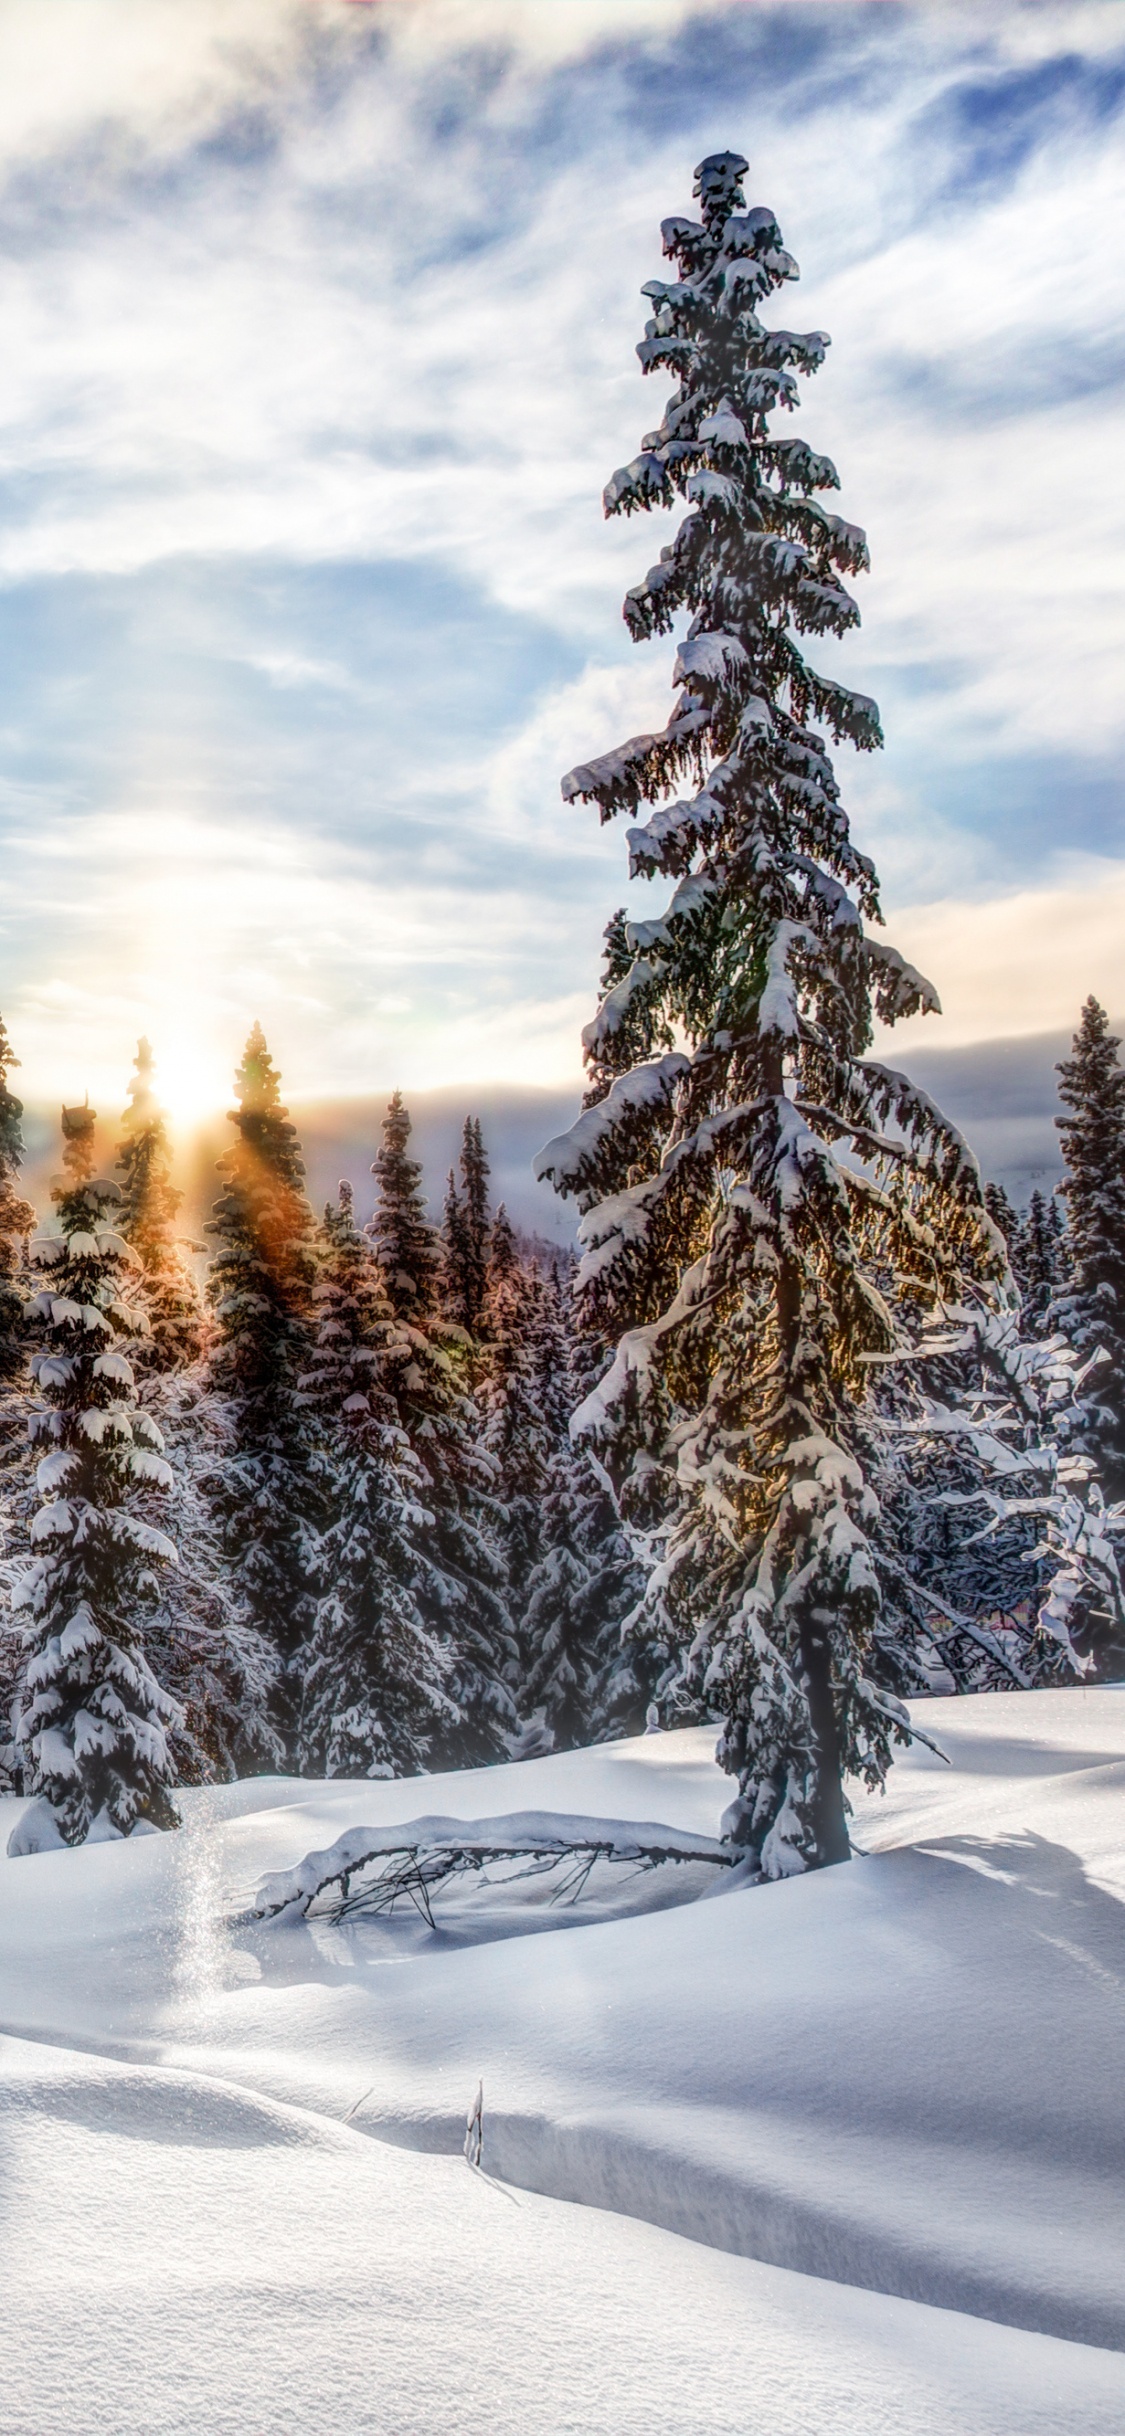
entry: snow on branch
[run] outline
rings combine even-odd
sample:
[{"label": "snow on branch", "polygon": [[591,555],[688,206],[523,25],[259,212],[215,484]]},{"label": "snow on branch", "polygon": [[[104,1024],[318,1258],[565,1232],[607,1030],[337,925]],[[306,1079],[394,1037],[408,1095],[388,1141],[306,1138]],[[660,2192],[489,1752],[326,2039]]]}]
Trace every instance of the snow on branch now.
[{"label": "snow on branch", "polygon": [[864,953],[872,985],[877,1015],[885,1025],[918,1013],[942,1013],[940,1001],[935,987],[889,944],[865,938]]},{"label": "snow on branch", "polygon": [[271,1874],[261,1883],[249,1918],[268,1922],[303,1918],[317,1899],[339,1889],[330,1914],[334,1921],[390,1913],[399,1902],[410,1901],[433,1928],[432,1895],[454,1879],[476,1873],[482,1878],[489,1865],[523,1863],[514,1873],[519,1879],[557,1874],[548,1899],[553,1903],[578,1900],[598,1860],[644,1872],[669,1863],[699,1862],[720,1868],[733,1867],[740,1853],[714,1839],[654,1823],[634,1823],[549,1812],[525,1812],[477,1822],[427,1816],[392,1828],[355,1827],[328,1848],[309,1853],[293,1870]]},{"label": "snow on branch", "polygon": [[551,1180],[559,1192],[588,1192],[595,1198],[608,1147],[640,1145],[660,1122],[667,1119],[678,1083],[690,1070],[690,1060],[680,1052],[670,1052],[617,1078],[604,1098],[583,1112],[567,1132],[549,1142],[533,1161],[533,1171],[538,1181]]}]

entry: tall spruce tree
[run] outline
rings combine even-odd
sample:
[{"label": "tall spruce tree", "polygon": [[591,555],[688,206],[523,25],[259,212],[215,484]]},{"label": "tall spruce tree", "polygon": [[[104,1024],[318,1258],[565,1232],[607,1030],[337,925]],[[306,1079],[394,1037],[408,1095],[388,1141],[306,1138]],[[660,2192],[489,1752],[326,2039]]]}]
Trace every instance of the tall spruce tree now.
[{"label": "tall spruce tree", "polygon": [[[639,360],[679,382],[660,425],[604,494],[609,515],[687,502],[689,513],[623,611],[635,640],[668,632],[681,610],[691,619],[673,670],[678,697],[668,725],[570,773],[563,796],[596,802],[603,817],[655,807],[628,836],[632,874],[675,883],[663,913],[610,926],[603,1002],[585,1037],[590,1083],[587,1110],[537,1166],[584,1209],[582,1299],[589,1323],[616,1345],[615,1361],[574,1422],[612,1471],[627,1516],[670,1516],[654,1597],[701,1693],[724,1717],[719,1756],[739,1783],[725,1830],[770,1877],[848,1856],[844,1774],[882,1781],[905,1713],[867,1674],[881,1597],[859,1422],[873,1365],[902,1349],[920,1310],[1005,1277],[1004,1247],[985,1210],[978,1168],[958,1134],[905,1078],[869,1057],[873,1010],[885,1023],[937,1005],[932,987],[864,927],[880,917],[874,868],[854,847],[823,734],[869,751],[882,741],[874,703],[808,665],[800,637],[847,634],[859,614],[841,578],[867,566],[865,536],[821,504],[837,473],[800,438],[773,435],[769,415],[797,403],[797,375],[820,365],[827,340],[762,326],[757,307],[797,273],[770,211],[744,209],[742,157],[722,153],[697,171],[700,220],[667,220],[662,239],[678,275],[646,285],[653,306]],[[691,771],[699,790],[685,801],[671,791]]]},{"label": "tall spruce tree", "polygon": [[272,1721],[278,1662],[275,1647],[250,1623],[227,1560],[224,1528],[213,1502],[216,1476],[237,1456],[236,1429],[225,1399],[211,1392],[205,1369],[170,1370],[142,1381],[146,1407],[159,1422],[174,1476],[165,1509],[166,1527],[178,1550],[178,1565],[165,1573],[160,1607],[146,1638],[154,1669],[182,1712],[170,1739],[179,1783],[226,1781],[283,1766],[286,1749]]},{"label": "tall spruce tree", "polygon": [[121,1347],[143,1331],[144,1320],[129,1299],[138,1259],[113,1223],[120,1198],[116,1184],[94,1177],[94,1112],[85,1107],[63,1111],[64,1179],[53,1190],[58,1230],[35,1245],[36,1268],[44,1281],[31,1298],[30,1319],[36,1341],[31,1366],[39,1395],[30,1427],[43,1452],[37,1471],[41,1507],[31,1529],[32,1560],[13,1601],[30,1638],[17,1739],[24,1757],[24,1789],[39,1796],[36,1815],[18,1828],[11,1849],[38,1850],[48,1843],[127,1833],[140,1818],[160,1828],[177,1823],[167,1790],[173,1774],[168,1732],[178,1721],[176,1704],[156,1681],[144,1652],[144,1626],[159,1597],[159,1574],[177,1552],[148,1516],[154,1495],[172,1486],[160,1431],[151,1416],[138,1408],[133,1370]]},{"label": "tall spruce tree", "polygon": [[442,1300],[445,1316],[468,1336],[470,1303],[467,1273],[467,1236],[464,1207],[453,1168],[448,1171],[442,1221]]},{"label": "tall spruce tree", "polygon": [[641,1730],[657,1676],[667,1664],[667,1651],[654,1674],[647,1649],[626,1643],[622,1630],[641,1596],[644,1581],[621,1527],[608,1486],[587,1448],[572,1443],[568,1420],[591,1380],[590,1347],[574,1337],[570,1324],[573,1279],[565,1270],[543,1279],[533,1329],[534,1379],[538,1410],[547,1431],[538,1535],[541,1551],[527,1582],[518,1622],[523,1660],[521,1704],[525,1714],[538,1718],[558,1749]]},{"label": "tall spruce tree", "polygon": [[518,1655],[505,1600],[496,1465],[478,1442],[477,1414],[460,1381],[458,1345],[441,1310],[442,1256],[439,1235],[427,1217],[420,1165],[409,1155],[410,1117],[396,1091],[383,1124],[384,1142],[373,1164],[378,1200],[366,1232],[379,1265],[395,1329],[384,1350],[383,1381],[412,1454],[422,1468],[429,1517],[426,1539],[430,1562],[417,1590],[421,1613],[449,1658],[448,1689],[460,1717],[444,1731],[439,1756],[453,1764],[474,1764],[501,1756],[517,1721],[512,1688]]},{"label": "tall spruce tree", "polygon": [[162,1372],[194,1362],[202,1346],[202,1318],[199,1293],[176,1240],[174,1226],[184,1196],[172,1183],[172,1160],[166,1118],[154,1090],[154,1058],[148,1040],[139,1040],[116,1163],[122,1182],[120,1229],[138,1253],[142,1267],[150,1330],[142,1360]]},{"label": "tall spruce tree", "polygon": [[1028,1209],[1012,1249],[1012,1264],[1021,1290],[1024,1332],[1030,1337],[1039,1338],[1044,1334],[1052,1301],[1059,1281],[1058,1240],[1047,1201],[1037,1188],[1031,1194]]},{"label": "tall spruce tree", "polygon": [[451,1169],[448,1176],[443,1226],[445,1305],[448,1316],[474,1340],[481,1338],[487,1297],[490,1236],[489,1183],[490,1170],[479,1120],[465,1117],[459,1159],[460,1183]]},{"label": "tall spruce tree", "polygon": [[446,1688],[449,1659],[423,1621],[417,1592],[431,1571],[426,1545],[431,1527],[423,1468],[409,1444],[384,1381],[388,1351],[399,1335],[370,1246],[356,1230],[350,1185],[340,1184],[338,1201],[324,1211],[321,1276],[315,1291],[316,1335],[303,1393],[320,1427],[329,1521],[316,1546],[316,1620],[302,1676],[301,1764],[317,1773],[377,1776],[417,1773],[425,1767],[435,1744],[457,1729],[460,1715]]},{"label": "tall spruce tree", "polygon": [[435,1322],[439,1306],[442,1263],[439,1237],[428,1219],[420,1164],[410,1154],[411,1119],[398,1090],[392,1095],[382,1127],[383,1140],[372,1167],[377,1189],[376,1207],[366,1230],[383,1273],[387,1297],[394,1317],[424,1327]]},{"label": "tall spruce tree", "polygon": [[540,1355],[545,1321],[545,1283],[521,1257],[504,1204],[500,1205],[493,1229],[482,1323],[487,1338],[486,1369],[480,1396],[484,1420],[483,1443],[495,1464],[510,1609],[518,1630],[530,1575],[543,1549],[544,1501],[554,1439],[546,1403],[551,1386]]},{"label": "tall spruce tree", "polygon": [[1019,1234],[1020,1218],[1004,1187],[993,1180],[985,1182],[984,1193],[985,1205],[989,1215],[1003,1237],[1010,1254]]},{"label": "tall spruce tree", "polygon": [[24,1152],[22,1129],[23,1105],[10,1089],[9,1072],[19,1063],[10,1046],[5,1025],[0,1018],[0,1383],[10,1385],[24,1370],[26,1355],[23,1321],[23,1298],[17,1280],[25,1243],[35,1223],[35,1212],[17,1188]]},{"label": "tall spruce tree", "polygon": [[280,1099],[280,1083],[260,1026],[254,1025],[236,1078],[235,1141],[218,1165],[224,1185],[207,1228],[216,1246],[208,1290],[217,1329],[208,1367],[211,1390],[225,1401],[229,1425],[227,1451],[206,1484],[241,1618],[278,1653],[272,1720],[286,1738],[292,1734],[300,1694],[296,1659],[313,1623],[313,1536],[319,1515],[319,1485],[312,1462],[312,1428],[299,1391],[309,1354],[312,1290],[316,1268],[313,1218],[304,1192],[304,1170],[295,1129]]},{"label": "tall spruce tree", "polygon": [[489,1197],[490,1166],[484,1149],[480,1119],[467,1117],[464,1124],[460,1161],[465,1213],[467,1327],[474,1336],[480,1336],[487,1293],[491,1229]]},{"label": "tall spruce tree", "polygon": [[[27,1240],[35,1224],[35,1211],[20,1193],[18,1180],[23,1159],[22,1104],[9,1087],[9,1072],[18,1064],[0,1018],[0,1391],[0,1544],[8,1561],[24,1546],[34,1506],[27,1435],[27,1333],[24,1303],[25,1280],[21,1280]],[[0,1786],[17,1790],[22,1779],[22,1758],[12,1738],[14,1705],[23,1671],[25,1649],[6,1600],[0,1611]]]},{"label": "tall spruce tree", "polygon": [[1059,1095],[1071,1115],[1057,1119],[1067,1171],[1059,1189],[1067,1205],[1069,1274],[1049,1316],[1079,1352],[1089,1356],[1100,1350],[1108,1357],[1091,1374],[1084,1395],[1086,1440],[1097,1461],[1109,1499],[1125,1495],[1125,1071],[1118,1062],[1118,1040],[1109,1033],[1107,1015],[1092,994],[1085,1002],[1071,1057],[1059,1065]]}]

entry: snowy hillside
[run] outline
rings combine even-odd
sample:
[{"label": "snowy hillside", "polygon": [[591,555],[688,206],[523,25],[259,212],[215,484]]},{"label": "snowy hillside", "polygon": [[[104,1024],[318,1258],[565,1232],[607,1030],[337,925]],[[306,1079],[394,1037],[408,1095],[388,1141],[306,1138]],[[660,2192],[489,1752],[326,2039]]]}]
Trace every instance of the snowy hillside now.
[{"label": "snowy hillside", "polygon": [[[905,2436],[955,2428],[972,2436],[1108,2436],[1125,2424],[1125,2283],[1119,2083],[1125,1956],[1125,1692],[1105,1688],[928,1703],[924,1716],[953,1765],[918,1750],[895,1767],[885,1800],[857,1798],[852,1866],[702,1900],[690,1867],[637,1879],[610,1869],[569,1909],[535,1886],[452,1888],[432,1933],[414,1911],[343,1925],[246,1921],[259,1882],[358,1825],[549,1810],[713,1834],[729,1791],[699,1730],[440,1779],[353,1784],[270,1779],[182,1795],[184,1830],[0,1862],[5,2436],[289,2436],[736,2436]],[[485,2180],[461,2158],[465,2113],[482,2079]],[[0,1803],[0,1849],[21,1805]]]}]

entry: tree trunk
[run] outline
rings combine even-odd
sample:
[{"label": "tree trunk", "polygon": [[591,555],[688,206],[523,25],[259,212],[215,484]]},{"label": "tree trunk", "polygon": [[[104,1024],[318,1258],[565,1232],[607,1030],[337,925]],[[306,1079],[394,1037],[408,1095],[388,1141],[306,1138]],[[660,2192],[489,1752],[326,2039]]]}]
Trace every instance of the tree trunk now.
[{"label": "tree trunk", "polygon": [[827,1629],[813,1615],[801,1627],[800,1645],[815,1752],[815,1789],[813,1809],[815,1852],[814,1866],[831,1865],[851,1858],[844,1803],[840,1752],[831,1679],[830,1647]]}]

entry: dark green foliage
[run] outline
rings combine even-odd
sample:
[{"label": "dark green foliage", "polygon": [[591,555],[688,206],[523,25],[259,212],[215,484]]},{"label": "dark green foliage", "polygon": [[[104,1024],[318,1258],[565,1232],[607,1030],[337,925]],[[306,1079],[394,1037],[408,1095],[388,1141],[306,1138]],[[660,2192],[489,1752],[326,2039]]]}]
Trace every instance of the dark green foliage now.
[{"label": "dark green foliage", "polygon": [[443,1229],[444,1273],[444,1305],[447,1316],[473,1340],[479,1340],[484,1329],[491,1227],[488,1192],[490,1168],[484,1150],[479,1120],[465,1118],[459,1162],[460,1186],[451,1169],[448,1177]]},{"label": "dark green foliage", "polygon": [[503,1511],[502,1532],[509,1604],[514,1618],[522,1613],[529,1577],[543,1548],[543,1502],[555,1436],[546,1407],[547,1365],[543,1359],[545,1283],[519,1254],[504,1205],[499,1206],[493,1230],[483,1319],[487,1340],[486,1370],[481,1397],[484,1420],[484,1445],[495,1466],[497,1494]]},{"label": "dark green foliage", "polygon": [[881,1680],[901,1691],[966,1691],[1067,1682],[1097,1664],[1118,1666],[1125,1629],[1125,1595],[1117,1557],[1125,1531],[1125,1508],[1106,1508],[1093,1459],[1080,1449],[1084,1363],[1058,1332],[1045,1339],[1027,1335],[1021,1313],[987,1310],[978,1303],[944,1312],[883,1398],[872,1428],[872,1467],[879,1491],[878,1543],[885,1601],[876,1640]]},{"label": "dark green foliage", "polygon": [[141,1258],[150,1331],[144,1358],[145,1367],[167,1371],[188,1365],[198,1357],[202,1346],[202,1318],[199,1295],[175,1238],[174,1227],[183,1197],[171,1181],[171,1154],[166,1119],[153,1090],[154,1060],[148,1040],[139,1041],[115,1168],[122,1179],[120,1229]]},{"label": "dark green foliage", "polygon": [[411,1124],[400,1093],[394,1092],[383,1125],[383,1142],[372,1168],[378,1195],[375,1212],[367,1230],[383,1273],[388,1302],[395,1317],[426,1329],[438,1312],[442,1262],[440,1238],[427,1217],[420,1165],[408,1153]]},{"label": "dark green foliage", "polygon": [[448,1689],[459,1719],[444,1726],[441,1756],[448,1764],[473,1765],[503,1755],[517,1718],[512,1693],[517,1653],[506,1602],[495,1463],[477,1441],[477,1416],[462,1384],[463,1336],[440,1312],[441,1242],[426,1214],[419,1164],[409,1156],[410,1118],[396,1092],[384,1123],[384,1145],[372,1166],[379,1196],[367,1233],[378,1263],[394,1328],[383,1349],[382,1384],[425,1487],[427,1569],[416,1587],[420,1614],[449,1659]]},{"label": "dark green foliage", "polygon": [[448,1172],[442,1230],[443,1286],[442,1299],[445,1315],[454,1325],[469,1333],[468,1242],[465,1212],[453,1169]]},{"label": "dark green foliage", "polygon": [[524,1671],[522,1701],[525,1713],[541,1717],[557,1748],[641,1732],[655,1685],[668,1670],[669,1650],[655,1650],[641,1632],[635,1638],[624,1629],[641,1600],[645,1578],[620,1524],[607,1482],[588,1449],[571,1440],[569,1418],[606,1357],[571,1331],[573,1277],[558,1270],[544,1282],[536,1338],[535,1379],[550,1442],[540,1512],[540,1555],[528,1582],[519,1622]]},{"label": "dark green foliage", "polygon": [[464,1289],[465,1325],[473,1337],[481,1335],[488,1284],[490,1241],[489,1183],[491,1169],[484,1151],[480,1119],[465,1118],[460,1161],[464,1203],[465,1257],[464,1264]]},{"label": "dark green foliage", "polygon": [[125,1833],[139,1817],[163,1827],[177,1823],[166,1791],[173,1772],[167,1733],[178,1722],[176,1705],[156,1682],[144,1652],[144,1627],[159,1599],[161,1571],[176,1557],[174,1547],[146,1517],[154,1498],[172,1486],[158,1427],[138,1406],[132,1368],[123,1349],[145,1326],[128,1299],[136,1259],[115,1226],[118,1187],[93,1176],[93,1110],[63,1110],[65,1183],[55,1187],[56,1231],[35,1246],[40,1286],[31,1299],[32,1371],[38,1392],[31,1432],[42,1452],[37,1478],[42,1505],[31,1530],[32,1559],[15,1601],[32,1643],[24,1680],[19,1740],[25,1760],[25,1788],[45,1800],[62,1841],[80,1842],[96,1820],[100,1832]]},{"label": "dark green foliage", "polygon": [[325,1210],[320,1279],[315,1293],[316,1333],[304,1394],[317,1425],[330,1519],[316,1546],[317,1611],[304,1671],[301,1722],[302,1765],[316,1773],[377,1776],[415,1773],[425,1767],[435,1743],[460,1723],[445,1686],[449,1660],[424,1624],[416,1593],[431,1569],[426,1549],[431,1527],[423,1471],[398,1423],[394,1402],[384,1383],[397,1330],[371,1248],[355,1227],[350,1187],[342,1183],[337,1204]]},{"label": "dark green foliage", "polygon": [[[229,1425],[229,1452],[209,1477],[208,1488],[241,1618],[268,1641],[284,1664],[293,1659],[311,1627],[310,1534],[319,1517],[318,1486],[311,1464],[310,1434],[297,1390],[308,1359],[312,1288],[315,1272],[312,1218],[304,1192],[304,1172],[295,1130],[281,1101],[279,1082],[261,1031],[255,1025],[236,1079],[235,1142],[218,1164],[223,1186],[208,1229],[216,1245],[208,1292],[217,1327],[208,1369],[211,1389],[225,1401]],[[274,1720],[285,1734],[292,1727],[292,1689],[279,1682]]]},{"label": "dark green foliage", "polygon": [[1018,1236],[1020,1225],[1019,1215],[1002,1185],[990,1180],[984,1185],[984,1202],[989,1215],[1002,1236],[1010,1254]]},{"label": "dark green foliage", "polygon": [[1105,1012],[1092,995],[1084,1006],[1071,1058],[1059,1065],[1060,1097],[1070,1114],[1057,1120],[1067,1169],[1060,1191],[1067,1207],[1070,1274],[1052,1306],[1051,1317],[1082,1355],[1103,1351],[1107,1358],[1091,1375],[1085,1393],[1085,1438],[1100,1467],[1107,1496],[1113,1500],[1125,1494],[1125,1072],[1117,1061],[1118,1041],[1110,1034]]},{"label": "dark green foliage", "polygon": [[26,1359],[23,1322],[23,1298],[17,1281],[25,1242],[35,1223],[34,1211],[18,1190],[18,1179],[23,1160],[22,1103],[11,1091],[8,1078],[11,1069],[19,1064],[11,1049],[5,1026],[0,1018],[0,1383],[7,1385],[17,1380],[24,1371]]},{"label": "dark green foliage", "polygon": [[159,1422],[172,1467],[174,1482],[165,1507],[167,1526],[180,1560],[164,1574],[162,1602],[146,1639],[154,1668],[181,1711],[169,1738],[178,1783],[192,1784],[225,1781],[284,1766],[285,1747],[271,1720],[276,1705],[277,1651],[248,1621],[226,1559],[224,1525],[213,1504],[215,1477],[236,1452],[233,1418],[225,1400],[209,1392],[206,1371],[199,1367],[163,1372],[145,1381],[145,1407]]},{"label": "dark green foliage", "polygon": [[1012,1264],[1021,1290],[1023,1324],[1026,1335],[1035,1338],[1042,1337],[1048,1326],[1050,1309],[1061,1282],[1060,1237],[1052,1220],[1052,1208],[1038,1189],[1031,1193],[1028,1211],[1012,1248]]}]

